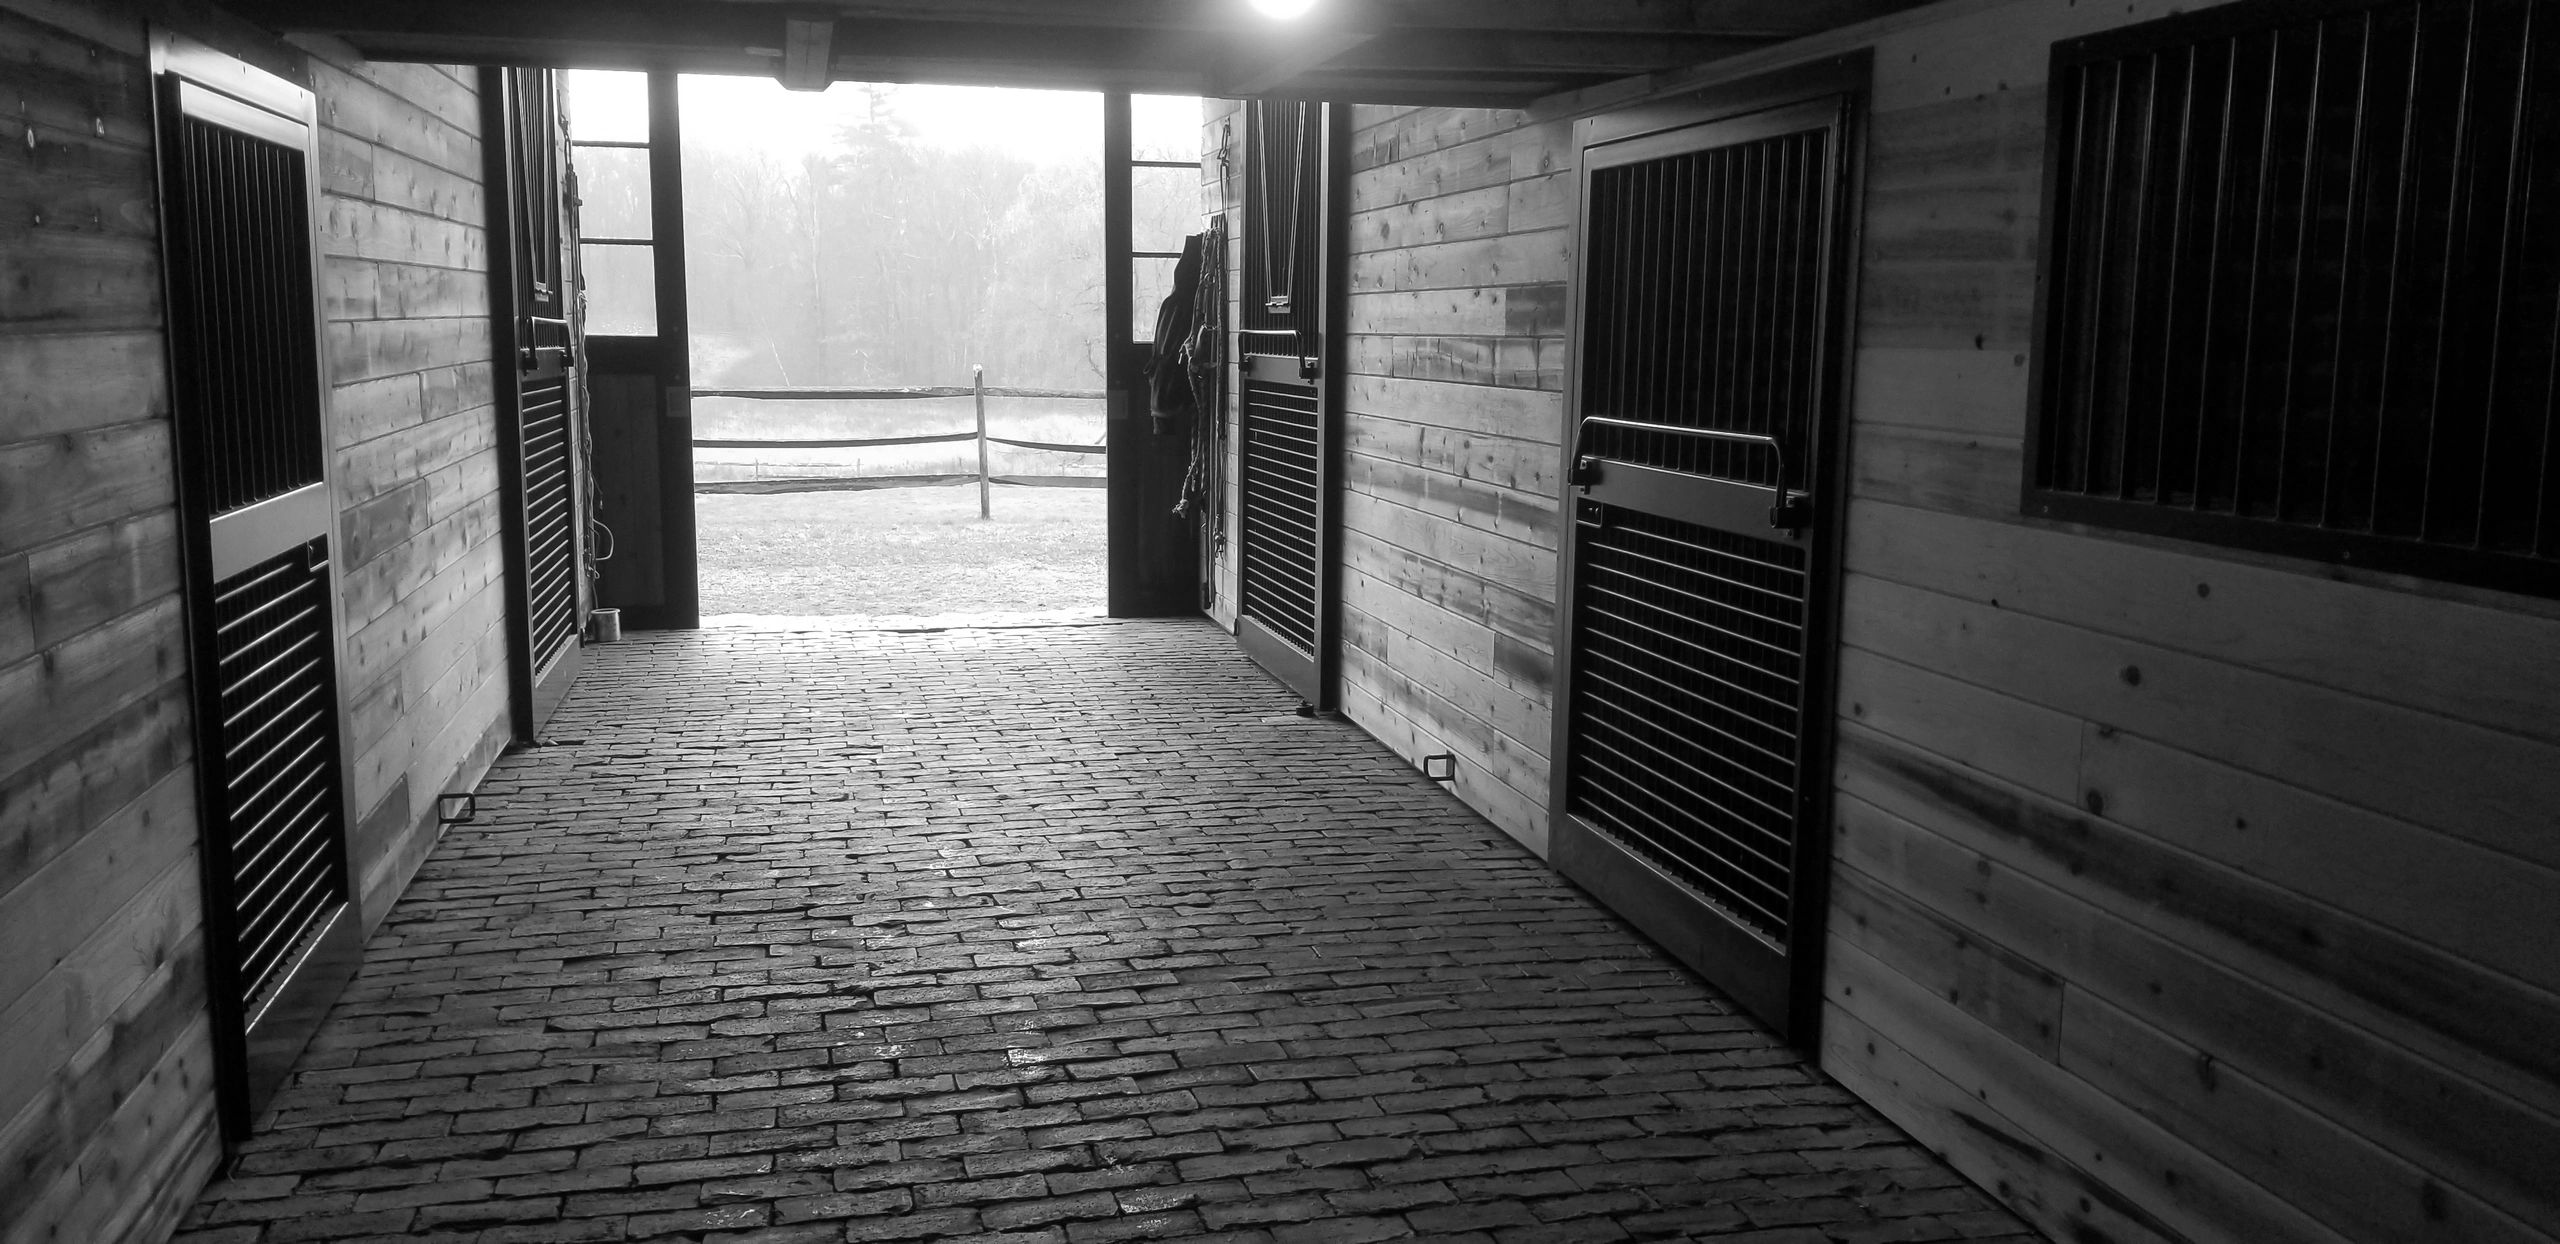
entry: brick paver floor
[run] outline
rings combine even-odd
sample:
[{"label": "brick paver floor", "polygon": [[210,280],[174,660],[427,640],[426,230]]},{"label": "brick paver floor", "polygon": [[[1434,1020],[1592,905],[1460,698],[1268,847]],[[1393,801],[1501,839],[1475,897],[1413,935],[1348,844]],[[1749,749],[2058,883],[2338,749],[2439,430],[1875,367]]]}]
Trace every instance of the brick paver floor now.
[{"label": "brick paver floor", "polygon": [[2028,1238],[2017,1222],[1528,855],[1349,724],[1309,718],[1205,623],[1162,623],[933,633],[721,631],[645,636],[599,651],[542,746],[507,756],[481,789],[479,822],[453,828],[371,944],[367,963],[239,1161],[188,1219],[193,1243],[356,1239],[876,1241],[956,1237],[1091,1244],[1137,1238],[1346,1243],[1408,1237],[1504,1241],[1694,1238],[1784,1242]]}]

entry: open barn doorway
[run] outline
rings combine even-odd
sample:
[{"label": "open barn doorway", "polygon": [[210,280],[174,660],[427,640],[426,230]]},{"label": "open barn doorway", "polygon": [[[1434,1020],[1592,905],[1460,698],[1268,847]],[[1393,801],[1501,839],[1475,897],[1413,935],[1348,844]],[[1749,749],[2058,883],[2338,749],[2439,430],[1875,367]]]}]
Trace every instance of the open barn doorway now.
[{"label": "open barn doorway", "polygon": [[[1185,237],[1200,226],[1200,109],[1197,98],[855,83],[798,93],[769,80],[687,75],[678,81],[681,222],[681,243],[688,436],[664,447],[687,456],[699,617],[710,622],[813,616],[871,625],[1070,621],[1128,612],[1123,570],[1137,544],[1190,545],[1147,526],[1170,522],[1169,505],[1131,507],[1128,452],[1141,440],[1184,446],[1143,408],[1145,347]],[[664,239],[654,236],[645,74],[576,71],[568,81],[589,327],[601,347],[659,326]],[[654,506],[615,507],[607,468],[598,543],[647,546]]]}]

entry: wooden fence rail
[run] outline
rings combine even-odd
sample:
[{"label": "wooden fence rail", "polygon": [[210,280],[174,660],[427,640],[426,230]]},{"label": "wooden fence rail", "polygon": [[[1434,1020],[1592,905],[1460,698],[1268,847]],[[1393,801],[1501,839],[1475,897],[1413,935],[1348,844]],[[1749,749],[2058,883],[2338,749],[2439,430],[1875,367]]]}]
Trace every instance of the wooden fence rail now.
[{"label": "wooden fence rail", "polygon": [[[810,450],[973,442],[977,445],[981,518],[991,517],[991,485],[1101,488],[1103,480],[1089,476],[995,475],[989,471],[989,445],[1001,445],[1037,451],[1087,455],[1107,454],[1107,446],[1033,441],[993,436],[988,433],[985,402],[990,397],[1104,401],[1108,394],[1098,390],[986,387],[983,367],[977,367],[970,387],[910,386],[842,388],[799,386],[692,390],[693,397],[781,401],[883,401],[967,397],[975,398],[977,428],[972,432],[893,437],[802,440],[721,438],[693,440],[693,448]],[[717,494],[766,494],[821,491],[853,491],[897,487],[945,486],[968,481],[972,475],[917,474],[888,476],[783,478],[697,483],[695,492]]]}]

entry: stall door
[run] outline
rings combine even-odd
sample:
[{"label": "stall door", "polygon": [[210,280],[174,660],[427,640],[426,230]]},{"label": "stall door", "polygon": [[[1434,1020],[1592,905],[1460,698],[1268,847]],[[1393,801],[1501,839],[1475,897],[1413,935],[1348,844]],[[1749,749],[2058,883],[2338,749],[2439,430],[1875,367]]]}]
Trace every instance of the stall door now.
[{"label": "stall door", "polygon": [[565,166],[556,75],[546,70],[485,70],[484,98],[494,101],[495,121],[485,149],[491,186],[503,188],[504,213],[493,215],[493,330],[498,360],[501,469],[508,524],[508,570],[515,643],[511,646],[518,736],[531,738],[565,697],[580,668],[585,605],[586,459],[564,232]]},{"label": "stall door", "polygon": [[199,47],[165,36],[156,47],[174,412],[200,788],[205,905],[221,1115],[234,1139],[264,1107],[361,957],[360,923],[349,902],[334,540],[336,509],[329,484],[313,248],[314,107],[307,92]]},{"label": "stall door", "polygon": [[1339,403],[1332,299],[1339,287],[1335,157],[1341,146],[1334,107],[1300,102],[1254,101],[1248,106],[1247,177],[1239,327],[1238,520],[1238,637],[1246,652],[1313,706],[1328,707],[1333,656],[1334,411]]},{"label": "stall door", "polygon": [[1565,585],[1565,687],[1557,720],[1565,759],[1553,839],[1556,864],[1781,1032],[1796,1030],[1816,1000],[1798,976],[1820,939],[1819,808],[1824,787],[1827,561],[1833,529],[1825,469],[1838,435],[1845,101],[1834,99],[1622,137],[1586,131]]}]

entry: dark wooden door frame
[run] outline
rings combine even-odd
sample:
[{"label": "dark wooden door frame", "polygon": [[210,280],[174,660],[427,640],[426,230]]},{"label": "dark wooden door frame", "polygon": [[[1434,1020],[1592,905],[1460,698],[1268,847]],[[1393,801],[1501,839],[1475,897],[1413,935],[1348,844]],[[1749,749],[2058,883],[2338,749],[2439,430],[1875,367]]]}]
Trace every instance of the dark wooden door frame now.
[{"label": "dark wooden door frame", "polygon": [[[600,516],[606,525],[645,520],[656,524],[662,582],[657,603],[628,603],[607,598],[599,603],[618,606],[626,629],[691,629],[700,626],[698,547],[695,496],[680,121],[679,78],[671,72],[650,72],[648,79],[650,214],[656,332],[651,335],[581,337],[587,374],[600,383],[606,377],[647,377],[652,387],[645,435],[654,439],[656,470],[655,507],[634,519],[608,510]],[[628,433],[628,429],[599,424],[593,434],[598,440]],[[614,568],[606,563],[607,591]],[[621,539],[616,544],[637,545],[637,540]]]},{"label": "dark wooden door frame", "polygon": [[[1841,117],[1834,169],[1839,181],[1830,223],[1833,261],[1823,333],[1828,344],[1822,377],[1829,390],[1811,435],[1813,458],[1804,475],[1811,497],[1802,704],[1788,934],[1783,985],[1737,999],[1795,1047],[1814,1049],[1820,1029],[1822,961],[1827,932],[1840,595],[1845,530],[1866,121],[1873,73],[1871,52],[1863,50],[1688,93],[1580,122],[1576,134],[1577,166],[1588,149],[1822,100],[1839,100]],[[1575,492],[1567,483],[1558,560],[1551,861],[1693,969],[1713,978],[1717,956],[1741,951],[1739,927],[1701,927],[1698,901],[1670,875],[1577,821],[1569,809],[1576,555]],[[1572,351],[1566,379],[1566,410],[1559,480],[1573,481],[1583,376],[1585,254],[1590,171],[1582,166],[1576,220],[1576,253],[1568,294]]]},{"label": "dark wooden door frame", "polygon": [[[1296,357],[1256,349],[1239,316],[1231,359],[1237,425],[1228,441],[1236,455],[1234,486],[1242,496],[1250,467],[1245,460],[1247,383],[1258,366],[1280,378],[1293,364],[1300,379],[1312,381],[1318,394],[1314,652],[1306,654],[1248,614],[1244,591],[1245,527],[1251,520],[1246,504],[1234,508],[1238,539],[1232,542],[1238,573],[1236,635],[1245,652],[1319,711],[1334,711],[1340,702],[1340,620],[1342,453],[1347,349],[1351,126],[1348,106],[1310,103],[1318,112],[1320,192],[1316,195],[1318,261],[1317,332],[1301,336]],[[1245,161],[1253,161],[1255,136],[1247,107]],[[1241,270],[1231,280],[1231,288],[1244,291],[1254,287]],[[1248,224],[1241,263],[1255,264]],[[1259,210],[1248,193],[1245,212]]]},{"label": "dark wooden door frame", "polygon": [[[586,611],[587,471],[584,450],[585,411],[577,396],[586,362],[575,338],[576,296],[563,250],[571,233],[564,210],[548,231],[534,228],[533,214],[545,198],[555,211],[562,205],[567,153],[557,130],[556,94],[542,121],[552,128],[548,175],[535,178],[524,143],[523,86],[548,71],[484,66],[479,73],[487,219],[494,392],[497,414],[508,616],[510,703],[514,737],[529,743],[575,682],[582,661]],[[567,646],[546,666],[540,664],[530,561],[532,537],[524,424],[527,383],[556,378],[563,383],[569,453],[568,544],[572,624]],[[546,245],[557,261],[546,284],[522,259]]]},{"label": "dark wooden door frame", "polygon": [[[337,674],[345,667],[346,645],[334,454],[328,449],[330,402],[321,298],[319,118],[313,93],[181,34],[156,27],[151,33],[157,188],[161,208],[176,485],[198,783],[201,881],[217,1119],[227,1144],[244,1140],[363,958],[363,930],[345,838],[358,819],[347,774],[353,752],[345,692]],[[307,311],[319,452],[318,481],[285,494],[216,515],[206,446],[188,389],[199,346],[189,338],[180,309],[193,304],[194,281],[203,268],[185,243],[187,198],[168,162],[184,149],[179,129],[191,116],[234,127],[301,153],[304,246],[311,277]],[[336,841],[325,844],[318,885],[334,892],[279,961],[275,988],[254,999],[243,975],[238,864],[227,816],[216,585],[247,567],[273,561],[300,541],[326,599],[323,683],[330,689],[328,746],[334,748]]]},{"label": "dark wooden door frame", "polygon": [[1159,431],[1152,415],[1148,373],[1157,350],[1180,345],[1139,340],[1134,268],[1140,259],[1180,258],[1138,249],[1135,241],[1134,182],[1137,168],[1164,165],[1134,158],[1132,103],[1126,92],[1103,95],[1104,248],[1106,307],[1107,613],[1114,617],[1184,617],[1198,612],[1195,517],[1175,515],[1190,446],[1186,428]]}]

